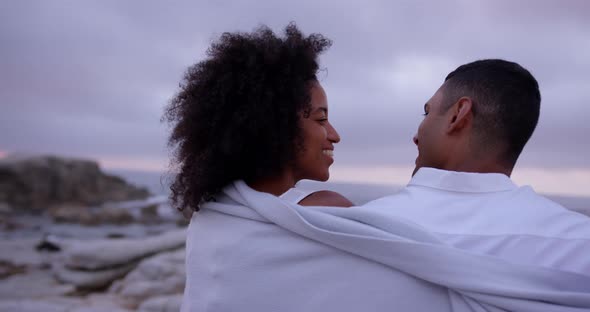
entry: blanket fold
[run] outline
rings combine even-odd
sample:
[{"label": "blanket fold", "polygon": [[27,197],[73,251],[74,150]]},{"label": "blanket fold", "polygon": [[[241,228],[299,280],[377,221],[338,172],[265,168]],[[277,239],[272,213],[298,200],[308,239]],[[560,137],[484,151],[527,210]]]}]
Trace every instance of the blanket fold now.
[{"label": "blanket fold", "polygon": [[378,212],[363,210],[361,206],[344,209],[333,207],[305,207],[285,202],[274,196],[253,190],[242,181],[236,181],[225,188],[222,195],[231,200],[205,203],[201,209],[209,209],[243,218],[275,224],[293,233],[309,239],[309,244],[324,244],[386,266],[394,270],[401,271],[414,277],[448,289],[449,297],[454,311],[590,311],[590,276],[549,268],[524,265],[510,262],[493,256],[478,254],[453,247],[442,242],[424,228],[407,220],[381,216]]}]

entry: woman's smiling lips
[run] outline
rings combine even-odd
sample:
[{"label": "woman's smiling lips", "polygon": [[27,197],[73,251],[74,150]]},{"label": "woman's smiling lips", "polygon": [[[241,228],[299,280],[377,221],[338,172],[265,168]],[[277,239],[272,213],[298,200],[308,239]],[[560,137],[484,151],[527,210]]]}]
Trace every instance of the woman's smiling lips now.
[{"label": "woman's smiling lips", "polygon": [[324,149],[323,148],[322,153],[329,161],[330,166],[334,161],[334,152],[333,147],[331,148]]}]

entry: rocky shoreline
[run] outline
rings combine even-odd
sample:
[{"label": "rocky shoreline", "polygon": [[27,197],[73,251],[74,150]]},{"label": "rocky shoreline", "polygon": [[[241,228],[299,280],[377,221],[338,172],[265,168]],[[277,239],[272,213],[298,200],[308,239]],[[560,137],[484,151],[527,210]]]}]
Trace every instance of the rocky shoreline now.
[{"label": "rocky shoreline", "polygon": [[[128,248],[130,243],[136,246],[150,246],[151,250],[134,251],[130,253],[124,253],[117,242],[87,241],[80,245],[69,246],[60,252],[34,251],[39,242],[33,239],[14,240],[0,243],[0,249],[11,251],[9,255],[3,252],[0,258],[0,311],[69,311],[98,311],[178,311],[185,280],[184,261],[184,230],[164,234],[169,241],[157,246],[151,245],[154,239],[162,239],[158,236],[132,241],[127,241],[124,247]],[[94,261],[92,269],[80,265],[84,261],[100,254],[114,256],[112,260],[107,256],[104,263]],[[174,235],[176,240],[170,240]]]},{"label": "rocky shoreline", "polygon": [[153,196],[144,188],[132,185],[118,177],[103,173],[96,162],[49,156],[43,156],[0,159],[0,311],[96,312],[101,311],[178,311],[185,280],[184,262],[185,220],[168,205],[166,196]]},{"label": "rocky shoreline", "polygon": [[19,234],[28,229],[5,230],[0,233],[11,237],[0,241],[0,312],[9,311],[86,311],[178,311],[185,278],[184,257],[185,227],[172,222],[165,222],[157,226],[144,225],[104,226],[91,227],[69,224],[67,230],[60,233],[52,230],[52,222],[46,222],[47,226],[43,231],[38,231],[23,237]]}]

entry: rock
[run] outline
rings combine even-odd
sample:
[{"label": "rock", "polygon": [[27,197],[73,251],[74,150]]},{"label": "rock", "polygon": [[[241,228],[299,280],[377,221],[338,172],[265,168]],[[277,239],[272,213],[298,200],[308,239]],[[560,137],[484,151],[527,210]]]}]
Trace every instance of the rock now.
[{"label": "rock", "polygon": [[157,253],[178,248],[184,246],[186,238],[186,229],[174,230],[165,233],[144,238],[101,239],[90,241],[74,241],[64,242],[63,262],[69,269],[90,270],[98,270],[106,268],[111,268],[129,263]]},{"label": "rock", "polygon": [[136,187],[127,183],[121,178],[103,173],[95,161],[62,158],[50,156],[26,157],[8,157],[0,159],[0,202],[12,206],[14,209],[40,211],[49,206],[58,205],[67,203],[82,206],[96,206],[111,201],[121,201],[146,198],[149,194],[148,189]]},{"label": "rock", "polygon": [[49,208],[49,214],[56,222],[73,223],[78,223],[86,225],[93,226],[104,224],[112,224],[123,225],[131,223],[135,221],[134,216],[129,211],[122,209],[108,207],[100,208],[92,208],[66,204],[60,206]]},{"label": "rock", "polygon": [[[131,272],[127,274],[125,278],[114,283],[109,290],[109,293],[116,293],[128,301],[127,307],[135,308],[142,302],[150,298],[165,295],[175,295],[182,294],[184,289],[186,276],[185,269],[185,250],[182,248],[179,250],[161,253],[145,259]],[[155,310],[158,311],[169,311],[167,310]],[[159,302],[160,306],[164,303]]]},{"label": "rock", "polygon": [[167,203],[167,198],[162,196],[155,196],[142,200],[137,200],[118,202],[109,202],[97,207],[85,207],[73,204],[66,204],[56,205],[48,209],[48,213],[56,222],[77,223],[94,226],[104,224],[108,224],[125,225],[130,223],[137,222],[144,224],[158,224],[164,221],[162,217],[158,213],[160,205]]},{"label": "rock", "polygon": [[23,312],[70,312],[75,306],[81,304],[74,299],[58,298],[53,298],[51,299],[30,299],[10,300],[0,301],[0,312],[16,312],[14,311]]},{"label": "rock", "polygon": [[4,215],[0,214],[0,230],[10,232],[10,231],[14,231],[20,229],[24,227],[24,225],[20,223],[15,221],[9,216]]},{"label": "rock", "polygon": [[0,300],[0,312],[102,312],[106,311],[113,312],[131,312],[116,304],[117,298],[105,296],[90,296],[87,298],[63,297],[36,298]]},{"label": "rock", "polygon": [[178,220],[177,218],[176,225],[180,227],[185,227],[189,225],[190,223],[190,219],[183,218],[179,218]]},{"label": "rock", "polygon": [[100,220],[103,223],[115,224],[120,225],[128,224],[134,222],[134,217],[129,211],[121,209],[111,208],[105,208],[97,211],[96,218]]},{"label": "rock", "polygon": [[141,214],[142,216],[149,217],[157,217],[158,215],[158,207],[160,207],[156,204],[153,204],[140,208]]},{"label": "rock", "polygon": [[90,210],[90,208],[78,205],[72,204],[63,204],[61,205],[55,205],[51,207],[48,211],[49,215],[53,218],[55,222],[74,223],[79,223],[87,225],[99,225],[99,220],[95,218]]},{"label": "rock", "polygon": [[159,222],[161,218],[160,217],[158,213],[159,204],[152,204],[147,206],[140,208],[140,219],[142,223],[147,224]]},{"label": "rock", "polygon": [[28,267],[37,268],[42,267],[50,262],[46,254],[37,252],[35,248],[39,241],[39,238],[25,238],[21,239],[0,240],[0,261],[17,265],[24,265]]},{"label": "rock", "polygon": [[45,234],[39,243],[35,245],[35,250],[39,251],[56,252],[60,252],[61,248],[59,243],[59,239],[56,239],[53,235]]},{"label": "rock", "polygon": [[112,306],[104,304],[99,304],[101,305],[93,306],[86,306],[76,307],[72,310],[68,310],[68,312],[106,312],[104,311],[113,312],[130,312],[130,310],[119,307]]},{"label": "rock", "polygon": [[[0,302],[11,299],[13,300],[48,297],[63,296],[72,293],[76,289],[71,285],[67,285],[59,283],[52,276],[50,270],[44,270],[34,269],[25,273],[11,276],[0,281]],[[21,311],[19,309],[10,311]],[[41,312],[46,310],[37,310]]]},{"label": "rock", "polygon": [[152,196],[144,200],[137,200],[112,203],[114,202],[106,203],[101,208],[105,210],[109,209],[125,211],[129,213],[139,222],[143,224],[159,224],[164,221],[171,221],[178,217],[178,215],[174,215],[175,218],[171,218],[161,215],[161,211],[166,208],[162,207],[169,207],[168,196],[157,195],[159,196]]},{"label": "rock", "polygon": [[55,277],[61,282],[73,285],[79,290],[99,290],[108,287],[113,281],[122,277],[129,272],[135,267],[136,263],[130,263],[113,268],[91,271],[77,270],[73,270],[57,263],[52,269]]},{"label": "rock", "polygon": [[[59,255],[53,258],[52,270],[56,278],[61,282],[74,285],[78,289],[102,289],[110,285],[113,281],[123,277],[134,268],[140,259],[156,254],[184,246],[187,232],[183,229],[143,238],[100,239],[89,241],[70,239],[62,239],[51,236],[44,237],[40,245],[50,245],[53,250],[60,250]],[[180,267],[184,267],[184,257],[182,256]],[[165,281],[168,283],[179,284],[175,281]],[[184,273],[181,281],[184,283]],[[156,268],[152,264],[152,269]]]},{"label": "rock", "polygon": [[4,202],[0,202],[0,214],[11,214],[14,210],[8,203]]},{"label": "rock", "polygon": [[116,239],[125,238],[126,236],[125,234],[121,233],[108,233],[106,236],[107,238],[112,239]]},{"label": "rock", "polygon": [[182,294],[176,294],[178,295],[163,296],[159,296],[149,299],[145,301],[139,306],[138,311],[141,312],[176,312],[180,311],[181,306],[182,302]]},{"label": "rock", "polygon": [[21,265],[14,264],[10,262],[0,260],[0,280],[13,275],[17,274],[21,274],[25,272],[26,270],[26,266],[21,264]]},{"label": "rock", "polygon": [[131,311],[121,306],[124,304],[124,300],[115,295],[103,293],[94,293],[85,297],[86,308],[77,308],[71,312],[102,312],[106,311],[113,312],[118,312]]}]

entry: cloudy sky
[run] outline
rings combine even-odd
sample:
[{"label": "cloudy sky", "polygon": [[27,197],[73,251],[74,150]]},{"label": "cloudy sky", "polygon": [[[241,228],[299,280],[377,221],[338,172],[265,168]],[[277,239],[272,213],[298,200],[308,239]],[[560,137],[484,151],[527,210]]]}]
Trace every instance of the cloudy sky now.
[{"label": "cloudy sky", "polygon": [[384,183],[403,183],[408,180],[417,151],[411,140],[422,117],[422,106],[439,87],[447,73],[464,63],[483,58],[502,58],[518,62],[532,72],[539,81],[543,98],[540,123],[517,166],[514,177],[519,184],[531,184],[543,192],[583,195],[590,195],[590,52],[590,1],[365,1],[361,2],[300,0],[296,1],[39,1],[0,1],[0,157],[9,153],[42,153],[98,159],[103,167],[158,171],[166,169],[168,153],[166,147],[167,125],[159,123],[163,108],[174,93],[186,67],[202,59],[209,44],[225,31],[250,31],[263,23],[280,32],[288,22],[295,21],[305,33],[319,32],[333,40],[334,44],[321,58],[322,72],[319,77],[328,94],[331,120],[341,134],[342,142],[337,145],[332,175],[333,180]]}]

